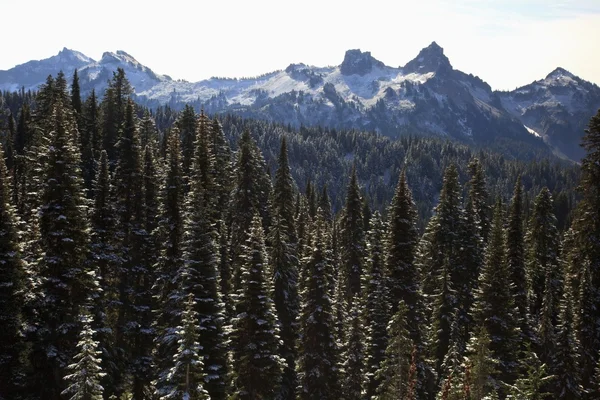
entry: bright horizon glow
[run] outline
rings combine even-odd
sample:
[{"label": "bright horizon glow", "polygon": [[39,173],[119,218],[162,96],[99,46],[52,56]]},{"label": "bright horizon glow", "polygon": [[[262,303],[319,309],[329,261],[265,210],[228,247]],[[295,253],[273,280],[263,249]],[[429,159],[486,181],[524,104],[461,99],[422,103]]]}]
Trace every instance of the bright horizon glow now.
[{"label": "bright horizon glow", "polygon": [[347,49],[361,48],[389,66],[403,66],[434,40],[439,44],[455,69],[478,76],[497,90],[511,90],[542,78],[559,66],[588,81],[600,84],[600,57],[597,40],[600,36],[600,3],[596,0],[422,0],[418,2],[373,0],[362,6],[324,0],[308,0],[292,3],[270,0],[241,1],[234,0],[194,3],[182,0],[171,0],[156,7],[154,2],[108,0],[87,4],[71,0],[41,1],[11,1],[1,5],[4,17],[2,29],[13,36],[3,43],[0,70],[6,70],[30,60],[44,59],[56,54],[64,47],[78,51],[98,61],[105,51],[123,50],[157,73],[194,82],[214,76],[231,77],[256,76],[300,62],[317,66],[340,65]]}]

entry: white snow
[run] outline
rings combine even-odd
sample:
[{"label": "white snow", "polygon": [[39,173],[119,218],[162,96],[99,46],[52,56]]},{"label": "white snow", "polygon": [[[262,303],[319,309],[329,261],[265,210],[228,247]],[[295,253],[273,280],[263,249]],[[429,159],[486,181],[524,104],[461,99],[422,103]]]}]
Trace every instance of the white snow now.
[{"label": "white snow", "polygon": [[541,138],[541,135],[534,130],[529,127],[525,125],[523,125],[529,133],[537,137]]}]

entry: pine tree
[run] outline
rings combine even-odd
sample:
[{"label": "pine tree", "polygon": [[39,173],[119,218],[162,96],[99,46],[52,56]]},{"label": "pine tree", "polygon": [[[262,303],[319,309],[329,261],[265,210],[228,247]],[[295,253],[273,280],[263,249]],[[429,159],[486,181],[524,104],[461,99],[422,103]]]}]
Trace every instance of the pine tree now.
[{"label": "pine tree", "polygon": [[2,327],[0,331],[0,398],[18,398],[19,386],[24,383],[21,376],[24,371],[24,358],[25,344],[22,330],[23,316],[22,310],[26,294],[26,265],[23,259],[22,248],[20,240],[19,219],[12,204],[12,196],[3,153],[0,146],[0,289],[0,323]]},{"label": "pine tree", "polygon": [[212,399],[225,399],[227,389],[226,385],[227,369],[226,341],[224,329],[225,318],[224,313],[224,304],[221,299],[218,277],[218,251],[215,228],[210,222],[210,210],[206,208],[206,195],[200,178],[202,163],[198,161],[202,155],[198,139],[190,173],[190,191],[187,196],[185,202],[186,215],[185,220],[183,242],[183,262],[179,276],[181,283],[179,289],[183,288],[191,294],[198,325],[198,340],[202,345],[197,354],[204,360],[203,374],[205,382],[204,387]]},{"label": "pine tree", "polygon": [[197,138],[198,120],[197,116],[192,106],[187,103],[179,115],[175,125],[178,129],[181,141],[182,155],[182,163],[183,173],[188,177],[192,165],[192,161],[194,157],[195,142]]},{"label": "pine tree", "polygon": [[[466,382],[466,386],[468,386],[470,395],[472,399],[484,399],[495,393],[496,388],[499,384],[494,377],[496,375],[498,360],[494,357],[490,347],[492,345],[490,336],[484,326],[480,326],[475,329],[467,346],[466,369],[467,377]],[[492,228],[492,237],[493,235],[493,226]]]},{"label": "pine tree", "polygon": [[103,400],[103,388],[100,383],[100,379],[104,376],[101,366],[101,361],[99,357],[102,352],[98,350],[98,342],[94,340],[94,330],[92,329],[93,319],[90,315],[84,313],[79,318],[82,326],[79,335],[79,342],[76,344],[79,351],[73,358],[73,363],[66,368],[72,372],[64,378],[70,385],[60,394],[70,396],[69,400]]},{"label": "pine tree", "polygon": [[514,381],[517,365],[518,345],[520,336],[512,291],[510,272],[506,260],[503,231],[503,209],[499,199],[494,210],[494,216],[488,245],[486,252],[485,263],[480,275],[473,313],[475,323],[479,326],[484,326],[491,339],[490,348],[493,358],[499,360],[498,374],[493,376],[498,380],[510,384]]},{"label": "pine tree", "polygon": [[398,305],[398,310],[394,315],[389,323],[387,330],[387,334],[389,339],[386,351],[386,357],[377,373],[380,384],[377,390],[377,395],[373,398],[381,400],[404,399],[406,394],[410,391],[411,381],[409,378],[410,372],[413,347],[408,328],[407,314],[408,310],[405,303],[402,300]]},{"label": "pine tree", "polygon": [[232,282],[233,290],[238,291],[241,275],[242,252],[255,211],[259,211],[263,224],[263,228],[268,227],[269,213],[268,199],[270,188],[270,178],[265,174],[266,169],[264,160],[255,142],[250,136],[250,132],[245,130],[240,140],[235,170],[236,182],[231,198],[230,213],[231,222],[230,227],[230,258],[232,262]]},{"label": "pine tree", "polygon": [[356,174],[356,168],[353,167],[349,184],[347,189],[346,202],[340,221],[340,244],[341,268],[343,272],[345,299],[350,308],[354,299],[361,295],[361,279],[363,272],[364,260],[366,252],[364,226],[362,211],[362,202]]},{"label": "pine tree", "polygon": [[194,296],[190,293],[187,298],[181,317],[181,325],[177,327],[175,334],[178,346],[177,350],[173,358],[174,364],[167,376],[167,384],[164,395],[160,396],[160,400],[179,399],[210,400],[212,398],[204,387],[204,365],[201,353],[203,347],[199,343],[199,327],[196,325],[199,319],[195,309],[196,304],[194,300]]},{"label": "pine tree", "polygon": [[[549,273],[552,287],[553,304],[558,305],[560,298],[560,290],[562,278],[558,263],[559,235],[556,226],[556,219],[554,215],[552,197],[549,190],[544,187],[536,198],[534,204],[533,213],[528,224],[528,230],[526,236],[527,253],[526,260],[527,274],[530,290],[530,308],[531,316],[535,321],[539,318],[542,307],[542,300],[544,296],[546,277]],[[553,321],[556,325],[558,314],[556,309],[552,311]]]},{"label": "pine tree", "polygon": [[280,398],[294,400],[297,383],[295,362],[296,356],[296,342],[298,338],[298,327],[297,318],[299,309],[298,286],[298,262],[296,252],[297,241],[294,223],[294,202],[293,183],[288,162],[285,136],[282,140],[273,192],[273,224],[270,241],[271,242],[270,259],[272,266],[274,292],[273,296],[276,312],[281,325],[281,335],[282,343],[281,354],[286,360],[286,366],[284,370]]},{"label": "pine tree", "polygon": [[511,202],[508,223],[506,229],[506,252],[508,267],[511,274],[511,282],[513,286],[513,298],[518,310],[518,315],[522,336],[524,341],[532,339],[532,333],[529,324],[529,318],[527,292],[527,283],[525,265],[523,226],[522,195],[522,186],[520,175],[515,185],[513,196]]},{"label": "pine tree", "polygon": [[554,377],[548,374],[548,369],[546,364],[542,363],[535,352],[528,348],[525,352],[525,357],[521,362],[521,377],[518,378],[513,386],[509,386],[508,391],[511,399],[520,400],[541,400],[549,397],[552,394],[545,392],[544,387],[547,387],[550,382]]},{"label": "pine tree", "polygon": [[[233,188],[233,175],[231,159],[231,150],[227,139],[224,134],[222,127],[216,117],[212,122],[212,126],[210,130],[211,134],[210,147],[211,152],[214,157],[214,161],[212,173],[212,179],[215,185],[216,197],[217,199],[215,204],[228,205],[230,200],[230,194]],[[225,210],[222,210],[219,220],[225,221]],[[222,224],[218,220],[218,225]]]},{"label": "pine tree", "polygon": [[363,332],[364,326],[363,318],[364,314],[364,308],[360,298],[355,298],[350,307],[345,324],[346,339],[343,356],[343,371],[342,398],[349,400],[359,400],[363,398],[363,394],[364,368],[365,364],[364,355],[364,348],[365,336]]},{"label": "pine tree", "polygon": [[232,321],[232,327],[231,336],[233,392],[231,399],[246,399],[275,398],[280,386],[282,369],[284,361],[278,354],[278,344],[279,340],[276,315],[273,303],[269,295],[270,287],[264,271],[268,262],[266,254],[261,218],[255,214],[251,224],[249,236],[243,249],[243,262],[241,266],[241,281],[235,297],[235,316]]},{"label": "pine tree", "polygon": [[[39,372],[44,381],[40,397],[49,399],[58,398],[63,389],[62,378],[66,364],[71,357],[77,342],[77,333],[74,329],[79,308],[94,288],[94,276],[87,263],[89,238],[89,229],[86,213],[86,203],[83,195],[80,162],[76,144],[75,124],[70,111],[62,106],[61,100],[57,100],[52,113],[53,129],[49,133],[48,162],[44,172],[44,183],[41,190],[41,207],[39,213],[43,255],[40,266],[41,290],[44,295],[37,307],[38,320],[36,350],[45,355],[44,366]],[[48,381],[47,376],[55,377]]]},{"label": "pine tree", "polygon": [[81,130],[83,126],[82,121],[83,123],[82,116],[82,102],[81,97],[79,80],[78,73],[77,69],[75,69],[73,75],[70,94],[71,96],[70,103],[73,110],[74,111],[78,129]]},{"label": "pine tree", "polygon": [[108,84],[103,97],[102,106],[102,119],[101,123],[102,131],[103,144],[102,148],[107,151],[109,157],[109,161],[114,162],[119,153],[116,146],[120,136],[120,131],[124,123],[127,124],[126,115],[129,102],[129,96],[134,92],[122,68],[117,68]]},{"label": "pine tree", "polygon": [[158,396],[165,396],[169,388],[168,378],[173,362],[172,356],[177,345],[175,331],[180,322],[180,304],[184,295],[179,288],[177,281],[178,273],[181,269],[183,264],[182,253],[183,231],[183,199],[184,179],[182,172],[180,141],[175,128],[168,139],[167,156],[164,174],[164,181],[160,191],[160,219],[158,227],[155,232],[157,243],[161,243],[160,253],[156,267],[156,281],[154,287],[156,295],[156,351],[155,360],[158,373],[158,377],[155,390]]},{"label": "pine tree", "polygon": [[85,101],[83,107],[82,111],[84,123],[81,129],[82,143],[84,142],[84,136],[88,143],[86,146],[82,146],[82,158],[84,177],[86,172],[93,175],[93,160],[98,160],[103,149],[103,139],[101,133],[101,123],[100,110],[94,88],[91,93]]},{"label": "pine tree", "polygon": [[543,300],[542,303],[542,307],[537,328],[537,343],[539,350],[540,359],[546,364],[552,366],[556,348],[556,334],[553,320],[554,312],[556,308],[554,296],[551,283],[551,275],[547,273]]},{"label": "pine tree", "polygon": [[386,244],[386,275],[388,282],[391,308],[394,314],[397,309],[399,302],[404,301],[408,308],[409,329],[411,330],[411,336],[415,343],[420,343],[420,332],[416,327],[422,323],[420,312],[421,295],[419,289],[418,272],[414,260],[418,238],[416,227],[416,211],[411,192],[407,184],[405,170],[400,176],[389,211],[388,224],[389,229]]},{"label": "pine tree", "polygon": [[490,230],[490,208],[488,204],[488,195],[486,187],[485,175],[480,160],[476,158],[473,158],[468,166],[471,179],[469,183],[469,198],[473,206],[473,210],[477,216],[476,223],[479,227],[479,233],[482,238],[484,243],[487,243],[488,237]]},{"label": "pine tree", "polygon": [[324,185],[322,189],[321,195],[319,196],[318,203],[318,208],[322,209],[323,218],[327,223],[331,223],[333,221],[333,217],[331,208],[332,208],[330,200],[327,189],[327,185]]},{"label": "pine tree", "polygon": [[384,228],[380,214],[376,211],[373,215],[370,225],[372,230],[368,233],[368,250],[367,273],[363,276],[366,301],[364,310],[365,329],[368,334],[365,349],[365,381],[364,385],[366,398],[370,399],[376,392],[379,383],[376,374],[385,358],[385,351],[387,344],[387,334],[386,329],[390,313],[388,299],[387,284],[384,274],[384,253],[383,244]]},{"label": "pine tree", "polygon": [[[458,316],[456,292],[453,287],[452,278],[450,274],[450,266],[446,264],[443,268],[439,281],[439,288],[434,294],[432,322],[430,344],[431,342],[431,356],[433,357],[435,370],[440,377],[443,360],[449,349],[451,336],[451,329],[453,324],[454,316]],[[455,322],[459,331],[462,328],[460,320]]]},{"label": "pine tree", "polygon": [[448,394],[450,399],[459,399],[462,393],[464,393],[464,387],[461,386],[460,378],[463,374],[464,355],[466,350],[466,344],[463,340],[465,335],[461,331],[461,327],[457,313],[455,313],[451,326],[451,331],[448,349],[440,368],[440,374],[441,382],[453,382],[452,388],[449,390]]},{"label": "pine tree", "polygon": [[98,272],[98,280],[101,290],[94,300],[95,305],[94,320],[92,327],[96,332],[99,345],[98,348],[102,355],[102,368],[105,372],[105,376],[101,381],[102,385],[108,387],[112,385],[110,381],[113,375],[117,375],[118,366],[113,362],[112,351],[114,344],[114,333],[113,328],[118,315],[117,310],[120,305],[118,288],[120,262],[115,235],[117,224],[115,212],[115,207],[112,196],[112,184],[106,151],[102,151],[98,165],[96,178],[94,182],[94,204],[91,215],[91,236],[90,253],[93,262]]},{"label": "pine tree", "polygon": [[[143,186],[142,151],[133,111],[133,104],[130,100],[126,107],[122,134],[117,144],[119,155],[115,168],[114,183],[116,213],[118,220],[116,236],[120,252],[121,262],[117,286],[119,302],[118,313],[114,327],[115,342],[112,351],[116,368],[112,371],[106,371],[114,383],[110,386],[105,387],[105,392],[108,397],[112,395],[119,396],[125,391],[125,378],[131,364],[135,364],[138,358],[131,360],[130,350],[136,348],[134,343],[141,338],[140,332],[145,332],[146,326],[140,326],[140,323],[149,311],[146,307],[140,307],[139,302],[140,295],[147,297],[148,293],[144,287],[155,280],[146,261],[147,253],[156,251],[147,247],[147,233],[144,228],[144,211],[145,207]],[[150,377],[141,378],[138,373],[134,372],[135,385],[139,386],[138,378],[149,381]],[[110,162],[110,153],[107,149],[107,154]],[[135,349],[136,355],[139,349]]]},{"label": "pine tree", "polygon": [[[594,353],[593,349],[597,348],[597,344],[598,338],[597,333],[598,329],[594,314],[596,307],[598,296],[598,289],[592,286],[590,266],[589,260],[585,259],[582,263],[581,268],[581,280],[579,285],[579,289],[577,302],[578,306],[575,310],[575,330],[580,346],[581,358],[580,356],[581,374],[581,379],[584,389],[589,391],[593,390],[597,385],[598,380],[595,371],[597,365],[598,355]],[[573,263],[573,259],[569,262]]]},{"label": "pine tree", "polygon": [[145,149],[148,146],[157,151],[159,137],[157,128],[156,127],[156,123],[154,118],[150,111],[147,108],[144,112],[143,118],[140,121],[139,128],[139,132],[141,144],[141,147]]},{"label": "pine tree", "polygon": [[582,397],[582,392],[579,359],[579,344],[574,329],[573,298],[572,289],[570,284],[570,280],[567,280],[560,304],[560,313],[553,372],[556,377],[556,386],[553,394],[555,399],[578,399]]},{"label": "pine tree", "polygon": [[315,244],[310,257],[306,260],[307,278],[306,288],[302,294],[302,306],[299,318],[301,332],[298,349],[298,370],[299,380],[298,397],[303,400],[314,399],[338,399],[341,395],[340,376],[338,364],[339,357],[334,335],[334,319],[332,303],[332,299],[329,294],[330,281],[333,280],[332,269],[323,244],[325,237],[321,220],[317,225],[315,233]]}]

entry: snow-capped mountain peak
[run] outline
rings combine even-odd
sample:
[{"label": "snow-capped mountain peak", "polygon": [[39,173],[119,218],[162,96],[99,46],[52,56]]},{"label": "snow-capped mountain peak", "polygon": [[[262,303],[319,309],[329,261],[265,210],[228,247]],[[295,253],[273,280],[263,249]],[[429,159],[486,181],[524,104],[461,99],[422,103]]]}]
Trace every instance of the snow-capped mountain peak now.
[{"label": "snow-capped mountain peak", "polygon": [[363,76],[371,72],[374,67],[383,68],[385,65],[380,61],[371,56],[371,52],[363,52],[359,49],[354,49],[346,51],[344,59],[340,66],[340,70],[343,75],[353,75],[355,74]]},{"label": "snow-capped mountain peak", "polygon": [[577,78],[575,75],[565,69],[561,67],[558,67],[555,69],[550,73],[546,76],[546,79],[558,79],[565,78],[572,79]]},{"label": "snow-capped mountain peak", "polygon": [[408,62],[403,68],[405,73],[424,73],[433,72],[438,74],[448,72],[453,69],[448,59],[445,55],[442,48],[434,41],[428,46],[420,51],[416,58]]}]

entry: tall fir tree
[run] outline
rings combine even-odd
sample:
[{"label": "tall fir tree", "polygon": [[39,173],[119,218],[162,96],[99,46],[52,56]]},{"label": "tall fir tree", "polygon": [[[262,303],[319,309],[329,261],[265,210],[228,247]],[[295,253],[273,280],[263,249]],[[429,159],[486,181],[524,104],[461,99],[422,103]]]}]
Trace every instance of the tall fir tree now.
[{"label": "tall fir tree", "polygon": [[18,216],[12,202],[12,195],[3,152],[0,146],[0,289],[0,322],[2,326],[0,333],[0,398],[18,398],[21,387],[25,383],[23,374],[25,370],[25,345],[22,327],[24,322],[23,313],[23,307],[26,296],[25,291],[27,287],[26,265],[23,258]]},{"label": "tall fir tree", "polygon": [[523,226],[523,214],[522,183],[520,175],[515,185],[506,228],[506,254],[508,267],[510,271],[513,290],[512,292],[515,304],[518,310],[518,318],[524,343],[532,339],[532,333],[529,321],[527,277],[525,267],[524,239]]},{"label": "tall fir tree", "polygon": [[293,400],[296,396],[297,379],[296,374],[296,343],[298,339],[298,323],[297,319],[299,310],[298,279],[297,237],[294,222],[294,201],[293,182],[288,161],[286,138],[282,139],[278,163],[278,169],[275,175],[275,181],[273,191],[273,225],[270,236],[270,261],[272,265],[274,294],[273,299],[280,324],[282,344],[281,355],[287,360],[282,379],[281,392],[279,398]]},{"label": "tall fir tree", "polygon": [[70,384],[61,394],[67,396],[71,400],[103,400],[103,388],[100,383],[100,379],[105,375],[102,371],[100,356],[102,352],[98,349],[99,343],[94,338],[94,331],[92,328],[93,318],[84,312],[80,317],[81,328],[77,345],[78,352],[73,358],[73,363],[66,368],[72,372],[63,378]]},{"label": "tall fir tree", "polygon": [[[579,292],[574,294],[578,297],[574,304],[578,304],[578,307],[574,309],[575,330],[580,346],[581,381],[584,389],[589,392],[593,392],[598,385],[597,377],[595,370],[598,361],[598,354],[593,353],[597,346],[598,337],[597,334],[598,328],[594,318],[594,312],[597,308],[595,301],[598,297],[598,289],[592,286],[592,281],[589,260],[585,259],[581,266],[581,275],[580,277]],[[572,258],[569,262],[573,263]]]},{"label": "tall fir tree", "polygon": [[198,340],[202,345],[197,351],[199,356],[203,361],[204,386],[212,400],[225,399],[227,394],[227,362],[224,305],[220,293],[218,266],[219,259],[218,254],[217,233],[214,226],[211,222],[210,210],[207,206],[206,196],[208,195],[204,190],[201,177],[203,165],[201,161],[203,150],[201,146],[201,138],[197,136],[195,153],[190,172],[190,190],[185,200],[185,206],[186,214],[184,223],[183,250],[183,262],[179,276],[181,283],[178,289],[191,294],[198,327]]},{"label": "tall fir tree", "polygon": [[128,128],[122,124],[127,124],[126,115],[129,102],[129,98],[133,91],[130,83],[126,76],[125,71],[121,68],[117,68],[109,82],[104,94],[101,106],[102,108],[102,119],[101,123],[103,143],[102,148],[107,151],[110,163],[114,163],[119,154],[116,145],[120,138],[120,130]]},{"label": "tall fir tree", "polygon": [[105,374],[101,381],[102,385],[108,387],[112,386],[111,377],[119,374],[115,369],[119,368],[115,363],[113,358],[112,349],[115,344],[114,339],[114,328],[118,315],[117,310],[120,306],[118,287],[121,259],[119,255],[115,236],[117,225],[114,200],[112,194],[113,190],[107,155],[104,150],[101,154],[97,169],[97,173],[93,188],[94,204],[91,214],[91,234],[90,255],[98,274],[98,280],[101,290],[94,300],[94,323],[91,328],[97,332],[98,349],[101,353],[102,367]]},{"label": "tall fir tree", "polygon": [[340,220],[340,249],[341,265],[345,296],[345,300],[350,308],[353,300],[361,296],[361,282],[363,271],[366,251],[364,225],[362,210],[362,201],[356,173],[356,168],[353,167],[346,195],[346,202]]},{"label": "tall fir tree", "polygon": [[181,317],[181,323],[177,328],[175,332],[177,343],[177,349],[173,356],[173,365],[166,378],[166,385],[164,389],[164,394],[159,397],[160,400],[175,399],[181,399],[208,400],[212,399],[208,392],[204,387],[205,380],[204,373],[204,364],[203,359],[200,353],[203,346],[200,345],[199,338],[198,316],[195,311],[195,303],[193,294],[189,294],[187,300],[181,299],[184,304]]},{"label": "tall fir tree", "polygon": [[49,119],[53,122],[52,130],[47,132],[50,143],[48,147],[48,162],[44,171],[44,183],[41,189],[41,206],[39,211],[41,240],[43,255],[40,266],[41,290],[44,294],[37,307],[37,327],[36,350],[43,355],[43,366],[38,372],[43,383],[40,387],[40,397],[50,399],[59,399],[64,386],[62,381],[67,363],[72,357],[77,341],[76,323],[79,310],[87,297],[94,289],[94,271],[90,270],[88,262],[89,226],[81,176],[79,152],[76,144],[75,123],[71,112],[61,104],[62,100],[57,100],[53,108],[52,115]]},{"label": "tall fir tree", "polygon": [[191,169],[195,151],[195,142],[197,138],[198,120],[197,116],[192,106],[187,103],[181,112],[175,124],[178,130],[180,136],[182,152],[182,163],[183,173],[187,176]]},{"label": "tall fir tree", "polygon": [[477,215],[476,224],[478,226],[479,234],[486,244],[490,230],[490,211],[488,193],[486,186],[485,174],[481,162],[478,158],[473,158],[469,164],[468,167],[471,178],[469,184],[469,198],[472,203],[473,212]]},{"label": "tall fir tree", "polygon": [[177,276],[183,265],[183,237],[184,227],[183,223],[184,213],[183,204],[184,178],[182,168],[180,142],[176,128],[169,135],[163,183],[160,192],[159,224],[155,232],[157,243],[161,243],[160,252],[156,266],[156,281],[154,285],[154,290],[156,294],[156,344],[155,361],[158,375],[155,387],[157,396],[165,396],[170,389],[169,376],[177,343],[176,328],[180,323],[180,312],[184,294],[179,288]]},{"label": "tall fir tree", "polygon": [[278,322],[273,302],[270,297],[271,286],[265,274],[268,261],[265,246],[261,219],[256,213],[252,220],[249,236],[243,248],[243,262],[241,266],[241,281],[235,297],[235,316],[232,320],[232,330],[230,335],[233,364],[232,369],[233,391],[230,399],[247,399],[274,398],[279,390],[284,361],[278,354],[279,341]]},{"label": "tall fir tree", "polygon": [[[136,304],[139,293],[147,294],[142,288],[143,283],[154,280],[145,258],[147,234],[144,228],[144,190],[140,184],[143,180],[142,159],[143,155],[140,146],[139,135],[133,109],[133,103],[129,101],[126,107],[122,134],[115,149],[119,154],[114,173],[114,186],[116,214],[118,218],[118,227],[116,235],[121,261],[117,286],[119,301],[118,313],[114,327],[113,359],[116,364],[114,371],[106,371],[111,377],[113,385],[105,387],[105,393],[108,397],[112,395],[119,396],[127,390],[125,386],[127,375],[135,361],[131,359],[131,343],[139,338],[139,322],[143,314]],[[107,149],[108,159],[110,163],[110,153]]]},{"label": "tall fir tree", "polygon": [[484,326],[479,326],[475,328],[467,346],[466,353],[465,386],[467,386],[470,397],[466,396],[467,399],[492,399],[496,392],[497,388],[501,385],[495,378],[497,371],[498,361],[493,355],[491,348],[492,345],[490,335]]},{"label": "tall fir tree", "polygon": [[365,396],[370,399],[375,394],[380,382],[376,374],[385,358],[385,351],[387,344],[387,334],[386,329],[390,314],[390,309],[388,299],[388,288],[384,273],[384,239],[385,229],[380,214],[376,211],[373,215],[370,225],[371,229],[367,237],[368,254],[367,269],[363,279],[365,302],[364,313],[365,329],[367,333],[365,348]]},{"label": "tall fir tree", "polygon": [[346,334],[342,357],[343,357],[342,370],[343,374],[342,385],[342,398],[349,400],[359,400],[363,398],[364,366],[365,366],[364,353],[365,336],[363,331],[364,323],[364,308],[362,298],[355,298],[348,311],[344,326]]},{"label": "tall fir tree", "polygon": [[494,375],[494,378],[510,385],[514,382],[517,365],[520,335],[516,310],[512,293],[511,277],[506,260],[506,252],[503,231],[503,207],[501,202],[498,198],[494,211],[494,216],[491,228],[489,241],[486,251],[485,262],[479,278],[478,287],[475,295],[476,300],[473,311],[474,320],[477,326],[483,326],[490,337],[490,350],[493,358],[498,360],[498,374]]},{"label": "tall fir tree", "polygon": [[[544,187],[535,199],[533,211],[528,224],[528,230],[525,238],[527,251],[526,256],[526,269],[530,293],[530,310],[533,321],[537,321],[540,317],[545,289],[546,276],[549,275],[549,282],[552,286],[553,304],[557,306],[560,300],[562,277],[558,260],[559,252],[559,235],[556,225],[556,218],[554,214],[552,197],[548,188]],[[552,313],[552,322],[556,324],[559,310],[555,309]]]},{"label": "tall fir tree", "polygon": [[299,318],[301,332],[298,349],[298,371],[299,377],[298,398],[305,400],[318,398],[321,399],[339,399],[341,394],[338,347],[335,340],[335,331],[332,299],[329,292],[330,283],[333,279],[331,261],[328,257],[324,245],[325,239],[327,235],[322,220],[318,220],[315,232],[315,245],[310,256],[306,259],[307,279],[306,286],[302,294],[302,306]]},{"label": "tall fir tree", "polygon": [[405,399],[410,390],[411,382],[409,378],[410,374],[411,360],[411,353],[413,346],[408,328],[407,314],[408,310],[403,300],[398,305],[398,309],[390,321],[387,330],[387,334],[389,339],[386,351],[386,357],[377,373],[378,378],[380,382],[375,399],[380,400]]},{"label": "tall fir tree", "polygon": [[569,400],[582,398],[581,373],[579,359],[579,345],[574,328],[574,305],[572,289],[570,279],[567,280],[560,304],[560,312],[558,330],[556,341],[556,351],[554,361],[554,368],[553,373],[556,377],[553,397],[557,399],[569,399]]}]

